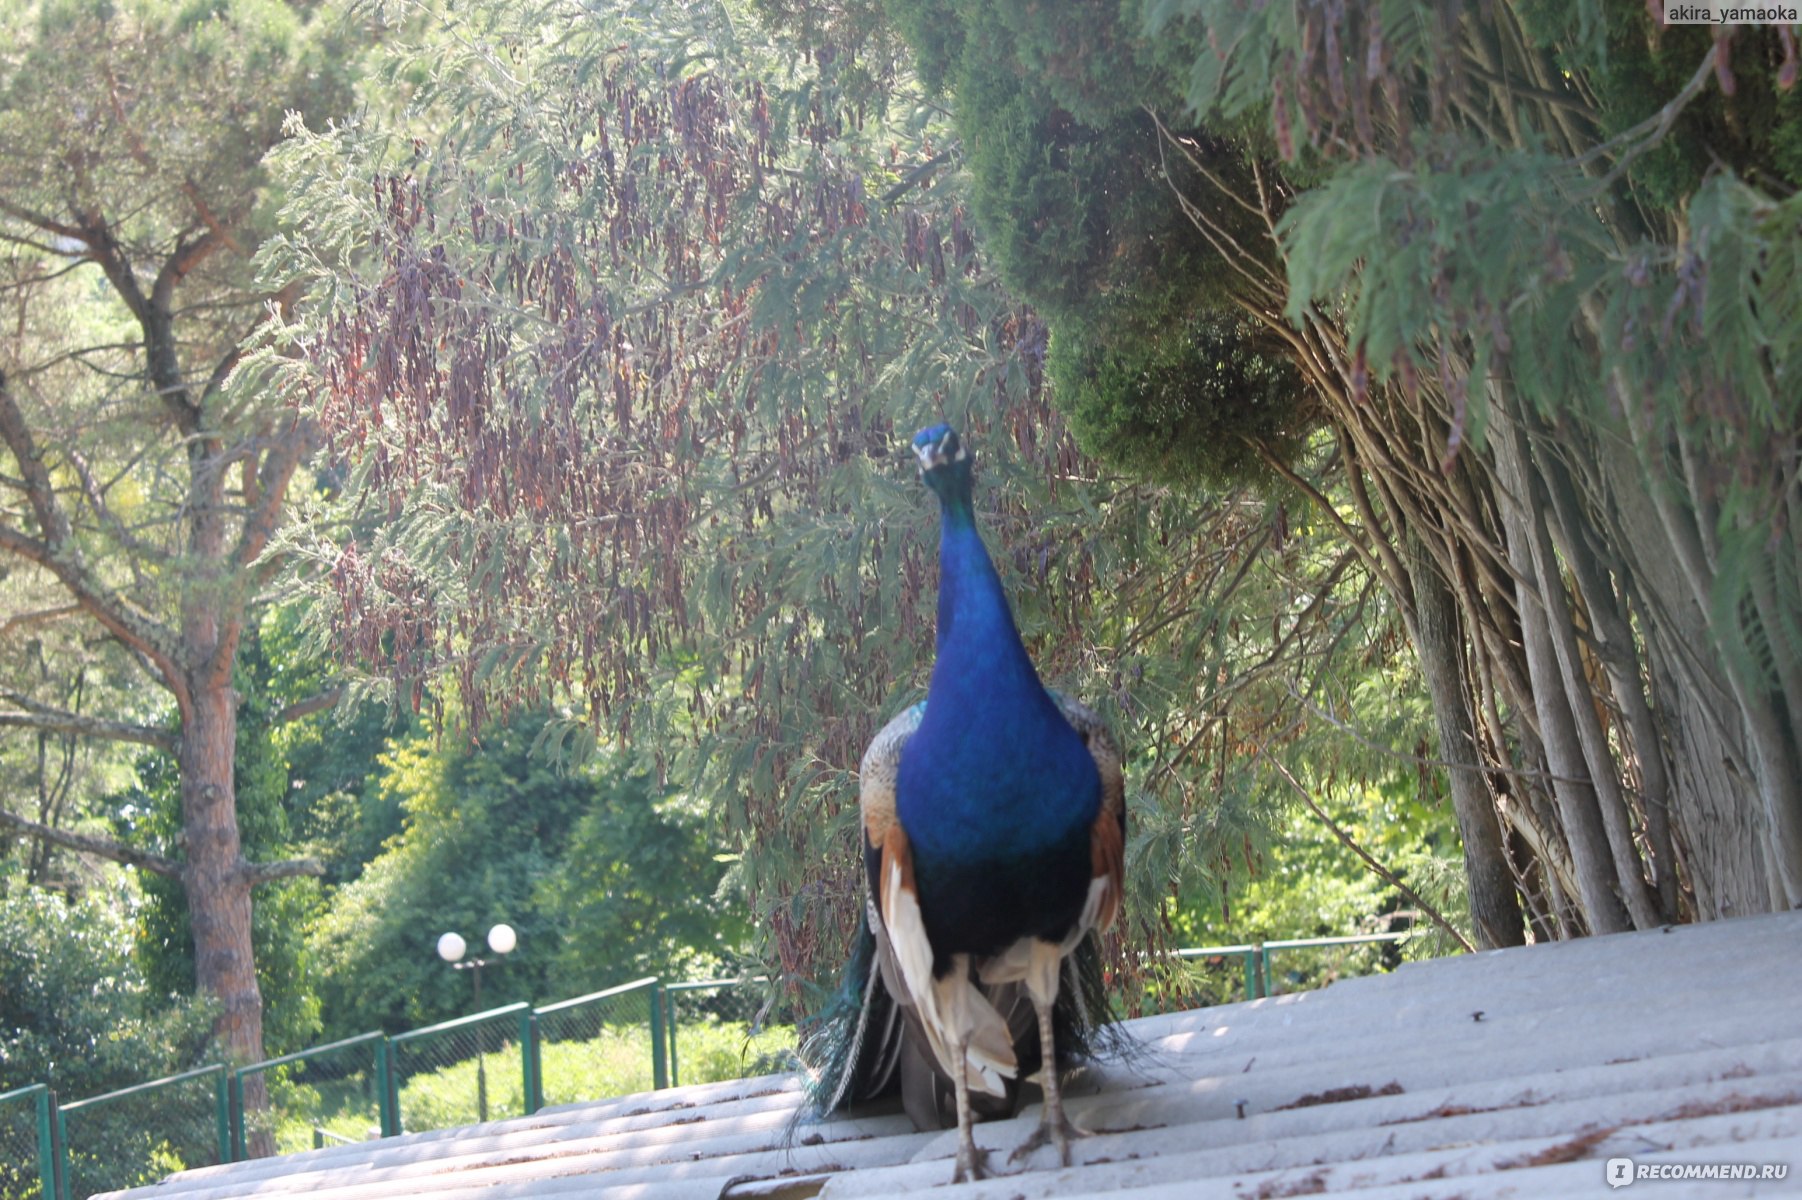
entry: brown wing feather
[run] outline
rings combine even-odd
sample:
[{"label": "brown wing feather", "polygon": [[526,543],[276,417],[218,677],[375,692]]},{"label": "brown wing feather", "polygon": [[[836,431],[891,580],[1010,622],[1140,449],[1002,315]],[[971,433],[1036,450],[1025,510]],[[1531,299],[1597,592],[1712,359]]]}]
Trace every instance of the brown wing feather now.
[{"label": "brown wing feather", "polygon": [[903,746],[919,725],[923,714],[923,706],[915,704],[894,717],[877,733],[863,755],[860,766],[860,805],[866,842],[866,854],[880,850],[889,833],[896,825],[896,784]]},{"label": "brown wing feather", "polygon": [[1119,912],[1123,892],[1125,824],[1124,781],[1121,751],[1110,730],[1092,709],[1053,690],[1052,696],[1064,717],[1082,737],[1096,764],[1101,779],[1102,803],[1092,833],[1092,878],[1109,881],[1095,919],[1095,927],[1104,930],[1111,927]]}]

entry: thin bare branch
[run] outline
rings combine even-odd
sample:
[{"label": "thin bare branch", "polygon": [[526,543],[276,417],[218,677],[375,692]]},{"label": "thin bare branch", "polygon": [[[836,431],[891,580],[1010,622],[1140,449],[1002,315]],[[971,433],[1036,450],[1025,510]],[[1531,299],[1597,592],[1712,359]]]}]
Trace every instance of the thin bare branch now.
[{"label": "thin bare branch", "polygon": [[79,604],[69,604],[15,614],[0,622],[0,641],[3,641],[16,631],[51,622],[66,616],[78,614],[83,611]]},{"label": "thin bare branch", "polygon": [[1340,827],[1287,768],[1261,748],[1258,755],[1272,767],[1289,783],[1312,813],[1322,822],[1333,836],[1354,853],[1374,873],[1400,892],[1437,924],[1467,953],[1475,953],[1475,948],[1452,923],[1365,850]]},{"label": "thin bare branch", "polygon": [[0,806],[0,827],[11,828],[24,835],[68,849],[140,869],[172,879],[182,879],[183,866],[176,860],[131,846],[111,838],[74,832],[46,825],[18,815]]},{"label": "thin bare branch", "polygon": [[9,689],[0,689],[0,701],[15,706],[17,711],[0,711],[0,727],[28,728],[153,746],[173,752],[176,743],[174,735],[162,729],[126,722],[103,719],[67,711],[44,704],[25,694]]},{"label": "thin bare branch", "polygon": [[277,711],[272,718],[275,723],[280,724],[300,719],[317,712],[328,710],[336,705],[344,697],[345,689],[343,685],[339,685],[292,703]]},{"label": "thin bare branch", "polygon": [[284,879],[300,877],[317,877],[325,875],[325,866],[317,858],[305,857],[276,862],[264,863],[244,862],[239,871],[240,876],[252,887]]}]

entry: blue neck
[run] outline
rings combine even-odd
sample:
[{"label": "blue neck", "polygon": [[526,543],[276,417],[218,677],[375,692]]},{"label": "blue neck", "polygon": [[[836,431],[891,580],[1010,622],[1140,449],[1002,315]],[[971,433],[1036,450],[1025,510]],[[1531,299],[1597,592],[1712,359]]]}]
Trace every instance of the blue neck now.
[{"label": "blue neck", "polygon": [[[928,697],[949,700],[953,706],[964,700],[1006,699],[1018,704],[1034,697],[1050,703],[1023,645],[996,570],[977,531],[968,505],[943,504],[939,557],[941,570],[938,599],[935,664]],[[973,681],[980,685],[974,691],[966,685]]]},{"label": "blue neck", "polygon": [[1022,643],[997,574],[976,529],[966,494],[943,495],[936,656],[923,722],[904,748],[897,797],[899,816],[921,862],[958,860],[1007,845],[1022,855],[1087,830],[1099,808],[1099,778],[1085,744],[1064,719],[1040,681]]}]

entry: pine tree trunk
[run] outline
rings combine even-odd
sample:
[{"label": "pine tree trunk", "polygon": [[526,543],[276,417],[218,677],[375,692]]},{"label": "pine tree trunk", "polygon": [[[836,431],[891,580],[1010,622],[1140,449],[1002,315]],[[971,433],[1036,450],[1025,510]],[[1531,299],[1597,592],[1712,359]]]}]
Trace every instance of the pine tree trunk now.
[{"label": "pine tree trunk", "polygon": [[263,1058],[262,1003],[252,951],[250,887],[245,877],[235,808],[234,773],[237,695],[229,686],[193,687],[191,709],[182,729],[179,755],[186,862],[184,877],[193,933],[197,987],[217,999],[222,1007],[214,1033],[232,1062],[254,1062]]}]

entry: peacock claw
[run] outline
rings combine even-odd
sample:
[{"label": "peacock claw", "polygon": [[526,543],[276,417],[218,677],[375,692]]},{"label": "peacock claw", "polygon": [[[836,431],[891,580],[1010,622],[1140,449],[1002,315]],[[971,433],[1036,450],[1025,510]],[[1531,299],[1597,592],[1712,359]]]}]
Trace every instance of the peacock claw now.
[{"label": "peacock claw", "polygon": [[1091,1136],[1088,1132],[1077,1128],[1060,1109],[1054,1118],[1048,1111],[1034,1133],[1014,1150],[1009,1159],[1010,1164],[1018,1162],[1048,1143],[1057,1146],[1061,1165],[1070,1166],[1070,1140]]},{"label": "peacock claw", "polygon": [[952,1184],[971,1182],[991,1177],[992,1174],[987,1167],[988,1151],[972,1145],[959,1147]]}]

